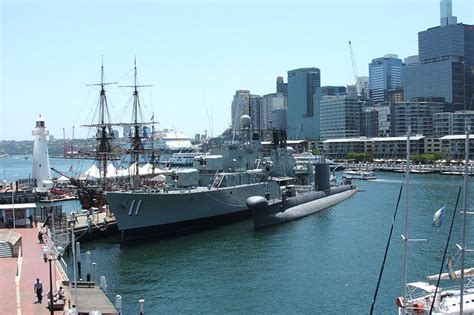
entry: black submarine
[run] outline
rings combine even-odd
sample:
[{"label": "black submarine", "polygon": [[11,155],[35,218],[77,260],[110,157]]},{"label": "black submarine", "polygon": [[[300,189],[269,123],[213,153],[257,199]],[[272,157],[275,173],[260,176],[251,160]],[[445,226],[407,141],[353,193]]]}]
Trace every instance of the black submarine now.
[{"label": "black submarine", "polygon": [[246,200],[246,204],[252,213],[254,228],[259,229],[295,220],[315,213],[333,206],[353,196],[357,191],[357,186],[346,180],[341,186],[331,187],[330,182],[330,173],[329,164],[323,162],[315,165],[315,175],[314,190],[307,192],[298,192],[296,185],[288,185],[282,188],[281,198],[271,199],[269,195],[265,197],[259,196],[254,196],[250,197]]}]

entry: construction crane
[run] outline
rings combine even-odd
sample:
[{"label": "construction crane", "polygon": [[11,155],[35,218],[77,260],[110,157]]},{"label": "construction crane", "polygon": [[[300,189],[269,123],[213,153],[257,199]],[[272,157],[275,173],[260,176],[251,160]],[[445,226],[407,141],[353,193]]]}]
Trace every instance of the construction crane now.
[{"label": "construction crane", "polygon": [[357,73],[358,73],[354,54],[351,42],[350,40],[348,41],[349,45],[350,52],[352,65],[354,78],[356,94],[359,96],[361,95],[361,88],[359,82]]}]

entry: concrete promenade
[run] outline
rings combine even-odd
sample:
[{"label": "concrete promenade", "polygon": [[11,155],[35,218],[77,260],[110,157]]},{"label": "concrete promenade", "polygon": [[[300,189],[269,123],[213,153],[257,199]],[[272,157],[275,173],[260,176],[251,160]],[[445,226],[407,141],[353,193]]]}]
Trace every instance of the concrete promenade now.
[{"label": "concrete promenade", "polygon": [[[35,228],[24,228],[13,230],[22,235],[22,251],[23,257],[19,260],[16,258],[0,258],[0,293],[0,314],[51,314],[47,307],[48,301],[46,296],[50,286],[49,277],[49,263],[45,263],[42,257],[42,244],[39,244],[37,236],[39,230]],[[39,278],[43,284],[43,299],[41,304],[37,303],[37,299],[34,290],[34,285],[36,278]],[[60,273],[53,262],[52,267],[53,293],[57,291],[56,283],[63,280]],[[64,311],[56,311],[55,314],[62,314]],[[18,273],[18,277],[16,280],[17,266],[19,267]]]}]

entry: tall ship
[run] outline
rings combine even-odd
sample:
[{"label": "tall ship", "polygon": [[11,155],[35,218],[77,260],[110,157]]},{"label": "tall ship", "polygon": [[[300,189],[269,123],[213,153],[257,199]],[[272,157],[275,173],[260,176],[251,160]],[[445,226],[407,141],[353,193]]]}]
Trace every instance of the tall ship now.
[{"label": "tall ship", "polygon": [[[101,79],[100,83],[88,85],[92,86],[98,86],[100,90],[98,105],[95,111],[97,120],[89,125],[82,125],[93,130],[96,143],[94,153],[94,163],[77,178],[72,178],[57,170],[53,170],[69,179],[78,189],[78,193],[83,209],[100,208],[104,207],[106,203],[104,191],[113,190],[121,186],[129,186],[136,187],[141,177],[152,177],[158,169],[154,167],[157,162],[156,151],[153,145],[153,138],[155,122],[153,116],[150,122],[144,122],[141,109],[138,88],[147,87],[151,85],[137,85],[137,68],[135,59],[134,68],[134,84],[120,87],[133,88],[132,121],[120,123],[111,121],[105,87],[117,82],[104,82],[104,67],[102,62],[101,71]],[[128,138],[125,144],[119,145],[119,140],[113,128],[115,126],[123,127],[124,137]],[[91,152],[80,152],[86,156],[91,156]]]},{"label": "tall ship", "polygon": [[309,182],[313,172],[312,164],[308,163],[307,173],[301,172],[295,173],[295,161],[292,157],[293,150],[287,147],[284,132],[274,132],[272,157],[260,157],[260,142],[258,135],[251,131],[251,118],[245,114],[241,119],[240,139],[235,139],[227,144],[211,148],[207,153],[194,157],[193,167],[166,171],[161,175],[164,180],[162,184],[142,185],[137,189],[106,192],[106,198],[111,210],[114,214],[122,237],[122,244],[136,239],[154,236],[161,238],[207,228],[236,221],[250,217],[250,212],[246,205],[247,198],[256,195],[276,198],[281,195],[281,187],[296,177],[300,182]]}]

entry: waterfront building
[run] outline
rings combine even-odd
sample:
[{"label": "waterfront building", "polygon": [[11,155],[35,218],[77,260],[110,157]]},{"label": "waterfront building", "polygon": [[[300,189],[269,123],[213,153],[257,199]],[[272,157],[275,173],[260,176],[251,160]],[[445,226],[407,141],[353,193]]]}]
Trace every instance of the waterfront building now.
[{"label": "waterfront building", "polygon": [[[391,137],[382,137],[370,139],[373,143],[372,152],[369,152],[374,158],[385,159],[403,158],[406,157],[406,151],[407,139],[406,134],[405,136]],[[410,138],[410,154],[423,154],[425,146],[424,135],[411,135]]]},{"label": "waterfront building", "polygon": [[418,33],[418,46],[419,50],[418,63],[414,62],[404,68],[404,100],[410,100],[414,97],[421,96],[433,96],[444,97],[447,102],[452,104],[452,109],[467,109],[471,106],[474,84],[474,74],[472,70],[474,63],[474,26],[457,23],[456,17],[452,16],[451,1],[443,0],[441,6],[440,26],[433,27]]},{"label": "waterfront building", "polygon": [[[465,144],[466,134],[459,134],[457,135],[447,135],[440,138],[441,144],[441,148],[442,152],[448,152],[452,159],[463,159],[465,156]],[[469,148],[471,157],[474,153],[474,135],[470,134],[469,137]]]},{"label": "waterfront building", "polygon": [[250,103],[249,105],[250,97],[250,90],[237,90],[233,98],[231,109],[231,126],[234,133],[238,133],[240,129],[240,117],[243,115],[250,115]]},{"label": "waterfront building", "polygon": [[399,90],[402,86],[402,60],[397,57],[399,56],[392,54],[388,54],[383,57],[373,59],[369,66],[369,82],[368,86],[369,90],[369,97],[375,104],[389,100],[388,99],[388,93],[392,90]]},{"label": "waterfront building", "polygon": [[441,142],[439,138],[435,137],[425,137],[424,140],[424,153],[440,153],[441,151]]},{"label": "waterfront building", "polygon": [[360,120],[361,108],[361,103],[355,98],[348,97],[345,95],[325,95],[320,101],[320,139],[323,140],[335,138],[350,138],[359,136],[361,124]]},{"label": "waterfront building", "polygon": [[286,95],[288,92],[288,83],[284,83],[284,81],[283,77],[277,77],[276,84],[276,92],[278,93],[282,93]]},{"label": "waterfront building", "polygon": [[412,134],[422,134],[426,136],[430,136],[433,135],[433,116],[435,113],[443,111],[443,103],[431,102],[394,102],[396,103],[391,103],[393,116],[392,115],[393,129],[394,131],[393,136],[399,136],[406,135],[410,126]]},{"label": "waterfront building", "polygon": [[474,126],[474,111],[467,111],[445,112],[435,113],[433,116],[433,131],[435,137],[442,137],[446,135],[452,135],[463,134],[468,126]]},{"label": "waterfront building", "polygon": [[[379,137],[371,138],[361,137],[341,139],[329,139],[323,141],[323,146],[326,151],[326,155],[328,158],[341,159],[345,159],[349,153],[353,152],[368,153],[372,158],[389,159],[395,159],[404,158],[406,155],[406,146],[407,136],[401,136],[399,137]],[[410,137],[410,150],[411,154],[421,154],[425,152],[425,137],[422,135],[414,135]]]},{"label": "waterfront building", "polygon": [[288,135],[289,139],[303,139],[318,140],[320,131],[319,124],[319,106],[320,90],[316,89],[320,86],[320,70],[317,68],[302,68],[288,71],[288,110],[287,114],[288,122]]},{"label": "waterfront building", "polygon": [[424,99],[419,99],[423,101],[415,102],[386,102],[378,104],[375,108],[378,112],[378,134],[380,137],[395,136],[401,136],[406,135],[409,126],[411,127],[412,133],[430,136],[434,134],[433,129],[433,115],[438,112],[443,112],[444,102],[428,101],[424,101]]},{"label": "waterfront building", "polygon": [[326,157],[334,159],[345,159],[349,153],[356,152],[367,152],[367,146],[369,143],[368,138],[364,137],[356,137],[354,138],[349,138],[329,139],[322,141],[325,152]]}]

